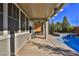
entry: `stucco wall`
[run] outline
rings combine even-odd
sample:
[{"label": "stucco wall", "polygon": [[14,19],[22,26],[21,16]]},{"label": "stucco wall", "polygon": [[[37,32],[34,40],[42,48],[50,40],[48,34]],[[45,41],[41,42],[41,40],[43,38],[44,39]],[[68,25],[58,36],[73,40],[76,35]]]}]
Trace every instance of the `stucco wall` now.
[{"label": "stucco wall", "polygon": [[[10,54],[10,35],[5,36],[1,35],[3,36],[0,35],[0,56],[9,56]],[[29,38],[29,33],[27,32],[23,32],[25,33],[19,33],[15,34],[15,52],[16,50],[15,54],[16,53],[25,45]]]},{"label": "stucco wall", "polygon": [[6,36],[0,36],[0,56],[6,56],[10,55],[10,45],[9,42],[10,44],[9,37],[8,36],[4,37]]},{"label": "stucco wall", "polygon": [[19,34],[14,35],[16,36],[15,39],[15,47],[16,53],[24,46],[29,39],[29,33],[23,33]]}]

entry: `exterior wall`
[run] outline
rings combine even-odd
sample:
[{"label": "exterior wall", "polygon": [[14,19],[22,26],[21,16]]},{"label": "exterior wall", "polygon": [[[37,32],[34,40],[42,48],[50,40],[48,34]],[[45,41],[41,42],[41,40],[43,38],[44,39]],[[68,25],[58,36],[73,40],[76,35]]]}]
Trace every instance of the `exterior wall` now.
[{"label": "exterior wall", "polygon": [[27,33],[20,33],[15,35],[15,49],[16,53],[24,46],[29,39],[29,33],[25,32]]},{"label": "exterior wall", "polygon": [[7,36],[0,36],[0,56],[9,56],[10,54],[10,44],[9,37]]},{"label": "exterior wall", "polygon": [[[15,53],[16,53],[22,48],[23,48],[27,41],[28,41],[29,37],[29,33],[25,32],[23,33],[19,33],[15,34]],[[9,56],[10,54],[10,36],[8,35],[6,36],[0,36],[0,56]]]},{"label": "exterior wall", "polygon": [[[10,40],[10,34],[8,34],[8,24],[9,26],[8,21],[8,5],[9,4],[5,3],[3,5],[3,13],[4,11],[3,20],[3,31],[0,32],[1,36],[0,34],[0,56],[9,56],[10,54],[10,42],[11,38]],[[24,32],[19,31],[19,33],[15,33],[15,53],[17,53],[26,43],[29,38],[29,32],[24,31]],[[21,11],[24,13],[21,9],[22,8],[19,8],[17,4],[15,4],[20,10]],[[26,17],[26,14],[25,15]],[[19,16],[20,18],[20,15]],[[20,25],[19,26],[20,28]],[[20,30],[20,29],[19,28],[19,30]],[[3,33],[3,34],[2,35],[2,33]]]}]

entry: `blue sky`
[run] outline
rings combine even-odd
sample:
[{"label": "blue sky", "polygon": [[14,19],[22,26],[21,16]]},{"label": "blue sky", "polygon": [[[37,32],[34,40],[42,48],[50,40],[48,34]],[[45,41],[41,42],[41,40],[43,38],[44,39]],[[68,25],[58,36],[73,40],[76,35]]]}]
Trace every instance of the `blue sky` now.
[{"label": "blue sky", "polygon": [[[70,24],[74,26],[79,26],[79,3],[72,3],[68,4],[63,7],[63,11],[58,13],[57,16],[55,16],[53,20],[55,24],[57,22],[62,22],[63,21],[63,17],[66,16],[67,17]],[[51,23],[52,19],[50,18],[49,22]]]}]

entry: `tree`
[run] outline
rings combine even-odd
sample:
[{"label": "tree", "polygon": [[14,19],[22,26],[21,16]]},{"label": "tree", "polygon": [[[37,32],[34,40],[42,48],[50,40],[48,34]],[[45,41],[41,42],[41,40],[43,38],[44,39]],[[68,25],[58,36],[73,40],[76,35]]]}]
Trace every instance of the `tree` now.
[{"label": "tree", "polygon": [[61,23],[57,22],[55,25],[55,31],[59,32],[63,30],[62,29]]},{"label": "tree", "polygon": [[75,28],[72,26],[67,26],[67,32],[73,32],[71,31]]},{"label": "tree", "polygon": [[66,16],[64,16],[62,26],[64,32],[67,31],[67,27],[70,26],[70,25]]},{"label": "tree", "polygon": [[53,20],[52,21],[51,29],[53,33],[54,32],[54,28],[55,26]]}]

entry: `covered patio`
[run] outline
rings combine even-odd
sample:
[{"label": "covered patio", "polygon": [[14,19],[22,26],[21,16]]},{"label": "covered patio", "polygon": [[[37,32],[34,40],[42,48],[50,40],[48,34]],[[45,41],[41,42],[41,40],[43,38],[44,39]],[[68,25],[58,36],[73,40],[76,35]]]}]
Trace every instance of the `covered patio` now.
[{"label": "covered patio", "polygon": [[48,39],[44,40],[46,39],[41,38],[42,37],[44,36],[40,36],[40,38],[39,38],[32,39],[27,42],[23,48],[18,51],[16,55],[19,56],[75,56],[79,55],[78,53],[77,55],[77,52],[70,48],[59,40],[58,41],[58,37],[56,36],[48,35]]},{"label": "covered patio", "polygon": [[[17,55],[15,56],[25,56],[29,55],[29,56],[33,55],[31,56],[37,55],[42,56],[57,55],[62,55],[66,56],[69,55],[73,56],[74,55],[78,55],[77,52],[70,48],[60,41],[59,41],[57,36],[51,36],[49,33],[49,24],[48,20],[52,17],[56,15],[58,11],[59,12],[62,9],[65,4],[61,3],[33,3],[35,4],[31,3],[4,3],[3,5],[2,3],[2,8],[3,12],[4,12],[2,21],[3,21],[1,25],[0,26],[2,26],[0,30],[0,55],[6,55],[10,56],[9,55],[13,56]],[[30,34],[30,32],[29,25],[32,29]],[[38,35],[37,33],[38,31]]]}]

